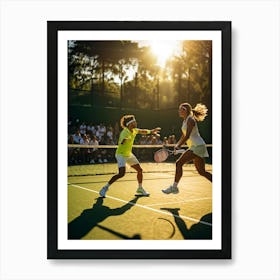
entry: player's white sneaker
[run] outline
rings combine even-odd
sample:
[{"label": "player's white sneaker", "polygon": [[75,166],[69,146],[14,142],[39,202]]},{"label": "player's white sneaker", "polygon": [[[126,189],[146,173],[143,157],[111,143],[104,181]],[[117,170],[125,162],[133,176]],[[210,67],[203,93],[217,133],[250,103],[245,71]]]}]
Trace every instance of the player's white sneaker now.
[{"label": "player's white sneaker", "polygon": [[149,196],[149,193],[145,191],[143,187],[138,187],[137,192],[136,190],[137,195]]},{"label": "player's white sneaker", "polygon": [[104,186],[106,187],[104,187],[100,190],[99,194],[101,197],[105,197],[105,195],[108,189],[108,187]]},{"label": "player's white sneaker", "polygon": [[179,193],[179,191],[178,187],[173,187],[171,184],[171,186],[161,191],[164,192],[162,193],[168,194],[172,193],[175,194]]}]

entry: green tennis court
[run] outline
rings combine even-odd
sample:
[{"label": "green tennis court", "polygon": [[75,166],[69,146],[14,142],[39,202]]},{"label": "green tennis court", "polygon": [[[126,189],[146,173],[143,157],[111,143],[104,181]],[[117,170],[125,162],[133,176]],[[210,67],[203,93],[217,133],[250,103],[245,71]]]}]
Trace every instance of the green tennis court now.
[{"label": "green tennis court", "polygon": [[[212,239],[212,184],[196,172],[193,165],[185,165],[184,173],[179,185],[180,194],[163,194],[161,190],[169,186],[173,181],[175,169],[175,163],[141,163],[144,173],[143,187],[150,193],[150,197],[136,197],[135,192],[137,188],[136,174],[132,168],[128,169],[126,175],[112,185],[104,198],[99,197],[99,190],[117,171],[117,164],[99,164],[72,166],[68,166],[68,239],[105,240],[137,239],[148,240],[171,240],[194,239]],[[212,166],[207,164],[205,168],[211,172]]]}]

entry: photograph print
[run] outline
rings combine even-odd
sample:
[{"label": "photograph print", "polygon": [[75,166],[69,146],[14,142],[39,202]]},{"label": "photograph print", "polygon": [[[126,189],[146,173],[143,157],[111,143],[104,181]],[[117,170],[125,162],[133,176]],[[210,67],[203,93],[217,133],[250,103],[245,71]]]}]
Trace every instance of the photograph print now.
[{"label": "photograph print", "polygon": [[230,259],[231,253],[231,22],[69,22],[49,21],[48,26],[48,249],[48,259]]}]

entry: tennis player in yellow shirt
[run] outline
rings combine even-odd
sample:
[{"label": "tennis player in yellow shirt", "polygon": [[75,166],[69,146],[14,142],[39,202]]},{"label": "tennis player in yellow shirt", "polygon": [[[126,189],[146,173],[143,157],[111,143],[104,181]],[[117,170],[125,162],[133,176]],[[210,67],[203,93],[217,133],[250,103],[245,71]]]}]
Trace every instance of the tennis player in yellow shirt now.
[{"label": "tennis player in yellow shirt", "polygon": [[144,189],[142,185],[143,178],[143,174],[142,169],[138,160],[132,152],[132,148],[135,138],[137,134],[153,134],[157,135],[161,128],[158,127],[151,130],[147,129],[141,129],[137,128],[137,122],[134,115],[126,115],[121,118],[120,124],[123,129],[120,134],[118,142],[118,147],[116,151],[115,156],[117,160],[119,170],[118,174],[114,175],[108,182],[100,191],[99,193],[101,197],[104,197],[110,186],[112,184],[117,180],[125,175],[126,169],[125,170],[126,164],[128,164],[137,171],[137,175],[138,187],[135,194],[139,195],[148,196],[149,194]]}]

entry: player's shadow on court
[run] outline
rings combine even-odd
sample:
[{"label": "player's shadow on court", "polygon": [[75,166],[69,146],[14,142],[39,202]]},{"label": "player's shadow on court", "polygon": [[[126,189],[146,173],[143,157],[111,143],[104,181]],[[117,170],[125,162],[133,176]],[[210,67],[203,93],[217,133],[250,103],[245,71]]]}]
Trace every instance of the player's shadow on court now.
[{"label": "player's shadow on court", "polygon": [[182,218],[180,217],[179,212],[180,208],[161,208],[161,210],[165,210],[168,211],[173,214],[174,220],[184,239],[212,239],[212,213],[207,214],[202,217],[199,222],[193,225],[188,229],[186,224]]},{"label": "player's shadow on court", "polygon": [[[121,215],[133,207],[139,198],[140,197],[136,197],[121,207],[112,209],[108,207],[103,205],[104,198],[100,197],[96,199],[97,201],[93,206],[93,207],[89,209],[85,209],[81,214],[81,215],[76,218],[68,224],[68,239],[80,239],[83,237],[95,227],[98,226],[98,227],[108,231],[117,236],[122,238],[127,237],[124,239],[130,239],[129,237],[126,236],[114,231],[99,225],[98,224],[107,218],[111,216],[116,216]],[[131,238],[132,239],[139,239],[140,235],[136,235]]]},{"label": "player's shadow on court", "polygon": [[140,234],[136,234],[131,237],[128,236],[123,234],[123,233],[118,232],[114,230],[108,228],[101,225],[97,225],[97,227],[101,228],[99,229],[103,229],[103,230],[113,234],[119,237],[119,238],[126,239],[132,239],[136,240],[139,239],[137,240],[141,239],[141,235]]}]

